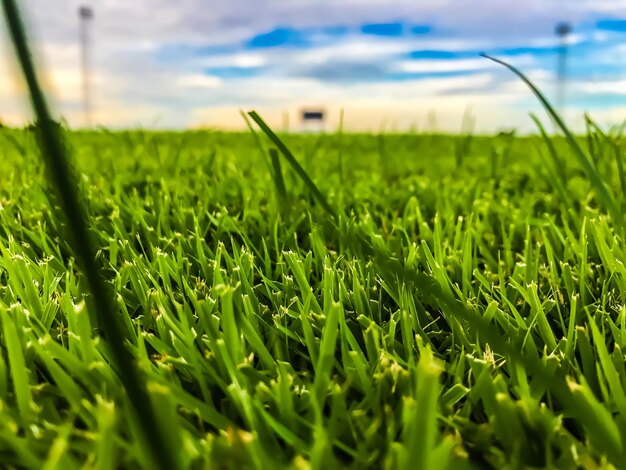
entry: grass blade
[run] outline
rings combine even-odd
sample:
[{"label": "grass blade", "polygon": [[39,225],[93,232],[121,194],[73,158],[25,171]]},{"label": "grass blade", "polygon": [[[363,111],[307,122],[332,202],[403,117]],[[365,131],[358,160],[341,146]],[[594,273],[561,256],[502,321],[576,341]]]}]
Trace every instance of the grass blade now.
[{"label": "grass blade", "polygon": [[279,201],[280,205],[284,208],[286,206],[288,199],[280,162],[276,148],[271,148],[269,151],[270,158],[272,163],[274,180]]},{"label": "grass blade", "polygon": [[153,454],[155,467],[166,469],[177,468],[177,464],[172,458],[162,429],[158,427],[147,393],[144,380],[124,342],[123,329],[119,323],[119,316],[116,312],[113,299],[97,265],[95,244],[89,231],[86,210],[80,203],[78,189],[78,181],[71,168],[61,137],[59,126],[52,120],[43,91],[39,84],[35,68],[27,41],[24,27],[14,0],[4,0],[2,2],[11,39],[26,82],[29,90],[31,102],[37,121],[38,142],[48,170],[48,176],[56,188],[61,206],[67,220],[73,249],[87,281],[92,297],[92,303],[111,349],[118,372],[141,426],[144,436]]},{"label": "grass blade", "polygon": [[620,228],[624,228],[623,216],[611,192],[604,182],[596,167],[582,149],[577,141],[560,116],[538,88],[518,69],[504,61],[490,56],[486,54],[480,54],[484,57],[507,68],[520,78],[532,91],[544,107],[547,112],[564,134],[568,143],[572,149],[574,154],[590,180],[592,185],[597,192],[601,202],[614,219]]},{"label": "grass blade", "polygon": [[624,207],[624,203],[626,200],[626,173],[624,170],[623,157],[620,143],[614,143],[614,154],[618,170],[618,174],[620,183],[621,190],[622,208]]},{"label": "grass blade", "polygon": [[257,124],[261,129],[276,146],[312,193],[318,202],[331,217],[336,217],[336,214],[334,210],[329,204],[326,199],[288,148],[255,111],[248,112],[248,114]]}]

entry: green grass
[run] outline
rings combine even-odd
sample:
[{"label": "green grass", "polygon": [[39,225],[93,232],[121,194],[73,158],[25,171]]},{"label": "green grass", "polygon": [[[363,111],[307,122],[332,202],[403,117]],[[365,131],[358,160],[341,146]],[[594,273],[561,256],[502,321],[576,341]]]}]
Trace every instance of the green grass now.
[{"label": "green grass", "polygon": [[539,91],[515,69],[501,62],[528,84],[566,138],[551,140],[536,117],[540,136],[349,135],[289,136],[275,134],[257,113],[243,114],[251,133],[68,132],[50,120],[12,0],[2,2],[30,92],[37,122],[32,131],[0,128],[0,465],[4,468],[336,468],[616,468],[626,460],[626,326],[623,210],[625,206],[622,129],[602,130],[587,116],[587,136],[575,137]]},{"label": "green grass", "polygon": [[[625,455],[626,320],[622,232],[605,210],[583,168],[564,140],[551,141],[565,179],[554,179],[542,138],[474,137],[459,167],[457,149],[465,137],[430,135],[384,135],[386,162],[379,157],[381,136],[361,135],[279,136],[320,193],[315,195],[286,160],[277,159],[274,143],[249,134],[205,133],[99,132],[66,133],[104,274],[115,297],[129,351],[147,379],[149,399],[182,468],[248,468],[347,466],[382,466],[390,468],[525,467],[619,466]],[[7,465],[41,468],[150,466],[150,458],[140,443],[138,423],[125,397],[123,385],[74,259],[65,226],[50,207],[50,192],[33,133],[3,128],[0,138],[0,255],[0,461]],[[606,136],[605,154],[597,155],[595,167],[621,207],[624,201],[616,158],[617,137]],[[336,170],[339,147],[344,160],[343,175]],[[334,209],[330,215],[321,200]]]}]

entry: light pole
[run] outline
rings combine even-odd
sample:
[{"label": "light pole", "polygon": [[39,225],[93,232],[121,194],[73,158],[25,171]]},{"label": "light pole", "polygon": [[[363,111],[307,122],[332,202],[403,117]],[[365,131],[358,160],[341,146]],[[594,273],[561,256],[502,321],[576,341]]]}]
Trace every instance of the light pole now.
[{"label": "light pole", "polygon": [[84,119],[86,127],[90,127],[92,122],[91,117],[91,103],[90,84],[89,49],[89,32],[88,30],[89,24],[93,18],[94,14],[93,10],[87,6],[80,6],[78,10],[79,20],[79,32],[81,52],[82,86]]},{"label": "light pole", "polygon": [[572,31],[571,25],[565,22],[557,24],[555,31],[560,40],[558,53],[557,74],[557,107],[561,113],[564,111],[565,99],[566,72],[568,49],[568,38]]}]

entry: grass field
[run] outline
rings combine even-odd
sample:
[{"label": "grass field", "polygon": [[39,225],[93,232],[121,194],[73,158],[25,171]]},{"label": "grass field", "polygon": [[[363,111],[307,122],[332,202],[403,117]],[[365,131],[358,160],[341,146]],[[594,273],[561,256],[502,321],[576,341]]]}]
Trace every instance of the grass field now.
[{"label": "grass field", "polygon": [[[183,468],[329,468],[344,467],[425,468],[620,467],[626,442],[626,325],[623,226],[606,208],[587,172],[567,142],[509,136],[477,137],[430,135],[339,135],[281,136],[321,194],[321,200],[261,133],[184,132],[170,133],[96,131],[65,134],[66,145],[79,170],[81,191],[99,251],[97,255],[114,296],[128,347],[144,373],[158,424],[165,433],[168,451]],[[58,213],[32,131],[2,129],[0,133],[0,462],[17,468],[152,467],[150,459],[97,317],[84,301],[90,300]],[[625,204],[618,137],[593,131],[577,140],[620,211]]]},{"label": "grass field", "polygon": [[626,184],[620,128],[603,132],[589,119],[587,136],[573,137],[541,94],[527,81],[565,138],[499,136],[485,137],[430,135],[275,135],[255,112],[248,117],[251,133],[64,131],[51,119],[38,86],[14,1],[2,2],[37,119],[33,130],[0,129],[0,467],[58,469],[173,468],[380,468],[423,469],[474,468],[622,468],[626,459],[626,270],[623,251]]}]

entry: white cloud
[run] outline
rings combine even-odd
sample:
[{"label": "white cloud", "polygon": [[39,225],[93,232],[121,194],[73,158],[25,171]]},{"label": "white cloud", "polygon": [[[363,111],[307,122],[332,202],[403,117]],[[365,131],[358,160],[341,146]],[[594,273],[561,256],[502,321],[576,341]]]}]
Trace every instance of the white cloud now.
[{"label": "white cloud", "polygon": [[175,83],[177,87],[186,88],[205,88],[212,89],[221,87],[223,83],[222,79],[218,77],[209,75],[201,74],[195,74],[191,75],[184,75],[177,77]]},{"label": "white cloud", "polygon": [[206,56],[199,58],[196,62],[201,65],[207,67],[226,67],[249,68],[254,68],[261,67],[267,64],[267,59],[262,53],[238,53],[236,54]]},{"label": "white cloud", "polygon": [[601,13],[623,13],[626,3],[624,0],[583,0],[580,5],[581,9],[590,10]]},{"label": "white cloud", "polygon": [[[576,2],[569,0],[532,0],[514,5],[495,0],[431,0],[352,0],[340,2],[333,0],[231,0],[223,3],[204,0],[135,0],[91,0],[96,14],[92,26],[92,84],[97,121],[110,125],[158,125],[166,127],[181,127],[202,122],[202,115],[211,119],[241,124],[237,109],[258,106],[276,113],[279,121],[284,109],[297,110],[301,105],[318,103],[335,110],[345,107],[347,119],[352,116],[352,126],[373,125],[382,115],[401,124],[424,119],[428,109],[437,109],[442,124],[448,118],[453,131],[467,104],[473,104],[479,121],[498,127],[502,122],[527,123],[526,110],[535,103],[523,83],[480,58],[448,61],[406,59],[411,50],[441,50],[464,51],[494,47],[547,46],[554,44],[553,29],[556,21],[589,21],[604,13],[619,14],[626,9],[626,0],[600,0]],[[37,56],[48,73],[48,83],[57,108],[74,124],[82,123],[80,110],[81,90],[77,9],[81,0],[24,0],[33,37],[40,46]],[[164,46],[205,46],[241,43],[255,34],[266,32],[280,25],[299,27],[347,24],[356,29],[362,22],[385,22],[401,19],[415,24],[434,24],[434,33],[409,39],[362,37],[354,35],[310,49],[270,49],[209,56],[181,57],[168,63],[158,59],[157,54]],[[480,71],[470,76],[430,79],[393,83],[330,83],[294,76],[305,67],[335,61],[355,61],[408,72]],[[27,118],[27,104],[7,60],[0,43],[0,118],[16,121]],[[272,76],[228,79],[205,75],[205,69],[224,67],[248,68],[269,67]],[[514,64],[523,66],[541,86],[550,87],[553,75],[530,57],[515,57]],[[571,91],[591,95],[618,89],[625,83],[619,78],[583,84]],[[610,42],[611,34],[579,33],[571,38],[578,42],[587,39]],[[616,63],[620,56],[607,49],[605,63]]]},{"label": "white cloud", "polygon": [[[241,40],[275,27],[279,24],[297,27],[333,25],[356,25],[366,22],[383,22],[401,19],[420,24],[435,24],[438,31],[469,35],[507,42],[512,38],[531,39],[540,36],[551,36],[556,21],[588,19],[591,12],[626,7],[625,0],[613,1],[573,2],[569,0],[529,0],[522,4],[516,4],[513,15],[511,3],[498,0],[482,0],[478,6],[475,0],[398,0],[391,2],[384,0],[350,0],[339,2],[332,0],[302,1],[254,0],[231,0],[227,2],[210,2],[206,0],[137,0],[130,2],[123,0],[91,0],[95,12],[94,33],[111,41],[130,47],[154,43],[217,44]],[[24,0],[39,37],[57,42],[74,43],[77,35],[77,16],[78,0],[55,0],[53,9],[47,0]]]},{"label": "white cloud", "polygon": [[613,94],[626,95],[626,80],[616,80],[612,81],[601,81],[586,83],[581,83],[576,86],[577,91],[589,94]]},{"label": "white cloud", "polygon": [[431,73],[452,72],[469,71],[486,69],[489,65],[484,58],[477,59],[443,60],[408,60],[397,63],[394,67],[398,72],[415,73]]}]

